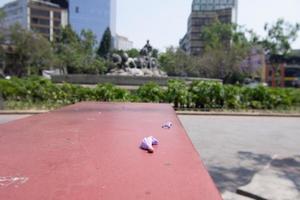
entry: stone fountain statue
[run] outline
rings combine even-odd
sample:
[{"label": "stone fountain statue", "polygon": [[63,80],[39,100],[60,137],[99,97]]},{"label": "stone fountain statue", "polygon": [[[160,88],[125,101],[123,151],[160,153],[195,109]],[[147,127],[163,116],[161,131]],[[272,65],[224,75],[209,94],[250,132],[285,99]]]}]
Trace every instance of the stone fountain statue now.
[{"label": "stone fountain statue", "polygon": [[113,53],[110,57],[110,59],[117,67],[111,70],[107,75],[124,76],[137,76],[158,77],[167,77],[166,73],[159,69],[159,63],[157,59],[152,55],[153,53],[153,49],[148,39],[148,41],[147,42],[141,50],[138,57],[134,58],[129,57],[124,51],[121,55],[116,53]]}]

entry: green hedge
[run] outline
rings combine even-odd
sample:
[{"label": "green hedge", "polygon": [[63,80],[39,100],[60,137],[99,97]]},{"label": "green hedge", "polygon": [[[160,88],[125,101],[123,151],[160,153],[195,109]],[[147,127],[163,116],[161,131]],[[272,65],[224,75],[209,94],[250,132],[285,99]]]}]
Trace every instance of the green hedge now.
[{"label": "green hedge", "polygon": [[53,83],[49,80],[38,77],[33,77],[25,79],[12,78],[11,80],[0,79],[0,92],[6,102],[29,102],[35,104],[40,104],[40,103],[65,105],[83,101],[104,101],[133,102],[143,102],[172,103],[175,108],[218,109],[288,109],[292,107],[300,107],[300,89],[291,89],[271,88],[260,86],[253,88],[229,85],[223,85],[217,82],[201,81],[195,81],[188,85],[184,82],[179,80],[173,80],[169,81],[167,87],[163,88],[155,83],[150,82],[140,87],[134,92],[119,88],[111,84],[99,84],[94,88],[83,87],[66,83],[58,85]]}]

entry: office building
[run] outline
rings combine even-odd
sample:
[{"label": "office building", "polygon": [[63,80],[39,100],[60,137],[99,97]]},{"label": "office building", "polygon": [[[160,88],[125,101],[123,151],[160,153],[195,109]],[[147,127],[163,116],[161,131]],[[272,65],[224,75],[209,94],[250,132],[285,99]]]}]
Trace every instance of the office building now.
[{"label": "office building", "polygon": [[6,14],[4,22],[5,27],[18,23],[23,27],[29,30],[35,30],[41,33],[51,40],[55,38],[55,33],[59,33],[60,27],[64,27],[68,23],[79,35],[83,29],[89,29],[96,35],[98,43],[102,39],[102,35],[108,26],[110,28],[113,38],[116,36],[116,0],[43,0],[16,0],[4,5],[3,9]]},{"label": "office building", "polygon": [[15,0],[17,1],[13,1],[6,4],[1,8],[4,12],[5,13],[5,17],[3,20],[3,25],[6,29],[7,28],[11,25],[18,23],[19,24],[24,28],[30,28],[27,17],[28,13],[27,4],[27,0]]},{"label": "office building", "polygon": [[3,21],[3,26],[6,28],[17,23],[21,25],[24,29],[32,30],[40,33],[50,40],[52,41],[55,37],[60,31],[61,27],[67,25],[68,19],[67,10],[62,8],[58,5],[48,1],[30,0],[17,0],[6,4],[2,9],[5,13],[5,17]]},{"label": "office building", "polygon": [[73,29],[74,29],[79,35],[82,29],[88,29],[92,31],[96,36],[98,41],[100,41],[105,30],[109,27],[112,35],[114,38],[116,34],[116,0],[69,0],[68,4],[69,8],[69,22]]},{"label": "office building", "polygon": [[188,54],[193,55],[199,55],[203,52],[204,44],[201,38],[201,33],[204,27],[211,24],[216,19],[223,23],[237,23],[237,0],[193,0],[192,6],[191,13],[188,20],[188,28],[187,32],[184,37],[180,41],[180,48],[187,52]]}]

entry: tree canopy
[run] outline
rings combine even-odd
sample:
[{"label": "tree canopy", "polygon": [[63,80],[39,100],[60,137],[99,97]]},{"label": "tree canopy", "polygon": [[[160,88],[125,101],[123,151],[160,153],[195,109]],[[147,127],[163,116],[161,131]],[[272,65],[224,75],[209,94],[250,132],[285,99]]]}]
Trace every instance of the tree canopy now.
[{"label": "tree canopy", "polygon": [[[0,22],[3,22],[2,21],[5,17],[5,13],[2,8],[1,10],[0,8]],[[0,24],[1,26],[1,23]]]},{"label": "tree canopy", "polygon": [[105,31],[102,37],[102,39],[100,43],[100,45],[98,49],[97,54],[101,57],[106,57],[111,50],[112,48],[112,38],[110,28],[108,27]]},{"label": "tree canopy", "polygon": [[[259,37],[252,31],[247,30],[235,24],[224,24],[217,20],[204,28],[200,35],[203,40],[203,53],[199,56],[192,56],[188,55],[183,51],[175,47],[168,48],[166,52],[160,53],[154,48],[152,56],[158,57],[161,67],[171,76],[186,76],[223,79],[225,83],[234,83],[249,75],[243,68],[249,58],[254,50],[262,54],[285,55],[289,54],[292,42],[296,40],[300,27],[299,23],[293,24],[286,22],[282,19],[278,19],[275,24],[265,24],[266,37]],[[67,73],[82,73],[97,74],[106,72],[110,65],[108,57],[109,53],[112,52],[112,36],[109,28],[107,28],[98,47],[95,35],[89,30],[83,30],[79,35],[69,26],[62,28],[55,41],[51,42],[38,33],[23,28],[19,25],[15,25],[6,31],[4,38],[4,31],[0,31],[0,44],[9,41],[10,48],[13,52],[8,54],[4,50],[3,45],[0,46],[0,73],[3,73],[4,69],[11,75],[24,76],[22,75],[40,74],[43,69],[58,68]],[[138,49],[132,49],[125,52],[131,57],[136,57],[140,54]],[[0,25],[5,15],[0,9]],[[5,69],[4,65],[10,65]]]},{"label": "tree canopy", "polygon": [[222,23],[218,20],[210,25],[205,27],[202,32],[201,36],[204,42],[204,52],[202,56],[202,62],[206,65],[210,67],[214,78],[219,78],[224,80],[224,82],[230,82],[240,81],[240,76],[242,79],[241,63],[247,56],[252,48],[252,44],[247,40],[246,34],[246,30],[244,30],[239,26],[235,24],[227,23]]},{"label": "tree canopy", "polygon": [[23,28],[18,24],[17,24],[9,28],[10,33],[9,37],[11,44],[13,47],[13,55],[9,58],[9,62],[11,66],[10,70],[13,70],[16,75],[20,76],[25,74],[30,75],[39,73],[43,69],[48,68],[52,66],[52,61],[53,55],[51,46],[47,39],[38,33],[34,33]]},{"label": "tree canopy", "polygon": [[67,26],[63,28],[58,41],[54,43],[56,59],[56,64],[66,73],[96,73],[94,74],[102,73],[105,69],[104,60],[97,56],[95,49],[96,42],[96,38],[94,34],[89,30],[82,30],[81,34],[77,35],[72,29],[71,26]]},{"label": "tree canopy", "polygon": [[[5,53],[2,45],[0,45],[0,75],[4,76],[5,60]],[[1,31],[2,27],[3,20],[5,16],[5,14],[1,8],[0,11],[0,44],[3,44],[4,40],[4,35],[2,29]]]},{"label": "tree canopy", "polygon": [[139,55],[139,50],[138,50],[134,48],[131,49],[126,51],[126,52],[130,58],[131,57],[134,58],[134,57],[138,57]]},{"label": "tree canopy", "polygon": [[267,34],[264,38],[260,39],[258,36],[254,37],[253,38],[253,42],[262,46],[267,54],[276,55],[282,55],[284,56],[290,53],[291,49],[291,43],[295,41],[297,39],[299,30],[300,30],[300,24],[298,23],[292,24],[288,22],[284,21],[284,19],[279,19],[273,24],[266,23],[264,27],[264,31],[265,30]]}]

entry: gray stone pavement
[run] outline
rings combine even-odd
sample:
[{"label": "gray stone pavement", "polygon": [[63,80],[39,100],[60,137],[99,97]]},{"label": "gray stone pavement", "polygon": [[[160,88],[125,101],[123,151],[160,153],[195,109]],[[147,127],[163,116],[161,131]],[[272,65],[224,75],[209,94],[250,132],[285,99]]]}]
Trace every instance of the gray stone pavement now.
[{"label": "gray stone pavement", "polygon": [[[292,178],[287,178],[286,175],[291,175],[290,173],[286,173],[287,169],[278,169],[273,166],[266,169],[264,169],[255,174],[251,181],[248,185],[240,187],[237,192],[248,196],[254,198],[259,199],[257,198],[276,200],[300,200],[300,194],[295,183]],[[290,168],[294,166],[286,166]],[[289,170],[287,171],[292,172],[290,170]]]},{"label": "gray stone pavement", "polygon": [[[178,115],[181,121],[209,172],[223,196],[224,200],[249,199],[236,194],[237,189],[255,194],[268,199],[280,199],[284,193],[286,200],[292,199],[299,194],[300,190],[300,118],[262,117],[211,116]],[[10,121],[30,116],[31,115],[0,115],[0,124]]]},{"label": "gray stone pavement", "polygon": [[29,116],[31,115],[20,115],[10,114],[8,115],[0,115],[0,124],[6,123],[12,121],[24,118]]},{"label": "gray stone pavement", "polygon": [[[295,192],[295,188],[299,195],[300,187],[300,118],[283,118],[261,117],[241,117],[219,116],[179,116],[192,141],[208,169],[218,188],[224,194],[223,199],[243,199],[238,195],[234,195],[237,189],[254,182],[256,190],[252,188],[251,192],[258,192],[261,187],[267,188],[259,191],[260,195],[264,195],[268,197],[271,193],[275,197],[280,193]],[[277,184],[277,193],[273,190],[265,186],[269,185],[267,181]],[[288,192],[284,186],[279,183],[285,183],[288,182],[294,187]],[[278,173],[275,174],[270,171],[275,169]],[[278,181],[278,178],[283,179],[287,181]],[[256,174],[259,178],[254,178]],[[285,199],[294,199],[288,197]],[[275,198],[268,198],[269,199],[277,199]]]}]

